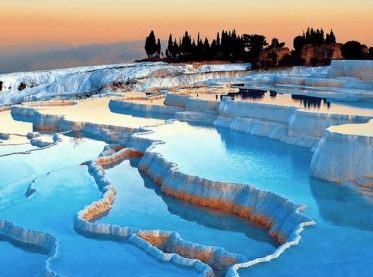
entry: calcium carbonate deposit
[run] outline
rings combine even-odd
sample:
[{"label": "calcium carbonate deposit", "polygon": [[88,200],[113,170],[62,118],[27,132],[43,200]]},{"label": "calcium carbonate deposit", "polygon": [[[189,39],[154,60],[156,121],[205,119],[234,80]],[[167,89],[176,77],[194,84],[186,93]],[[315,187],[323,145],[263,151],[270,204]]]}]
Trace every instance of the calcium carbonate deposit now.
[{"label": "calcium carbonate deposit", "polygon": [[0,273],[4,276],[270,276],[372,276],[373,204],[373,63],[369,61],[333,61],[330,67],[308,68],[304,67],[267,71],[250,71],[250,64],[203,65],[198,68],[185,64],[144,63],[76,68],[0,75]]}]

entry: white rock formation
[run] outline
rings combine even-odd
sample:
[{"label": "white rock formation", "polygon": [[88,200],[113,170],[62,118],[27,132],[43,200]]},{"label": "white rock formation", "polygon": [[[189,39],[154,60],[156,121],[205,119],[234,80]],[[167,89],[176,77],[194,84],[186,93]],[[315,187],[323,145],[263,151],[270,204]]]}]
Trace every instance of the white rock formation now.
[{"label": "white rock formation", "polygon": [[373,61],[365,60],[364,61],[358,60],[336,60],[332,61],[331,65],[328,71],[328,78],[349,77],[353,77],[363,81],[373,81]]},{"label": "white rock formation", "polygon": [[217,64],[203,65],[198,68],[198,71],[201,73],[211,72],[234,71],[245,71],[251,69],[251,64],[247,64]]},{"label": "white rock formation", "polygon": [[224,99],[219,106],[219,116],[214,123],[215,126],[228,128],[234,130],[260,136],[264,136],[283,141],[287,143],[308,147],[313,147],[319,142],[325,129],[332,126],[350,123],[364,123],[369,121],[372,117],[333,114],[316,112],[306,111],[290,106],[283,106],[268,104],[249,102],[241,102],[228,99]]},{"label": "white rock formation", "polygon": [[0,92],[0,106],[18,103],[25,101],[48,99],[59,97],[67,98],[76,95],[81,95],[98,93],[107,91],[106,87],[110,84],[115,83],[124,87],[129,86],[133,89],[143,91],[151,88],[158,87],[168,88],[178,85],[192,84],[205,81],[214,78],[225,78],[242,76],[250,65],[244,64],[233,64],[203,67],[199,69],[195,69],[192,65],[171,65],[164,63],[138,63],[131,64],[83,67],[59,70],[39,71],[22,73],[0,74],[0,81],[2,84],[2,89]]},{"label": "white rock formation", "polygon": [[346,125],[331,127],[326,130],[322,139],[318,145],[311,161],[311,171],[313,176],[326,180],[339,183],[350,183],[372,189],[373,185],[373,120],[366,124],[352,125]]},{"label": "white rock formation", "polygon": [[294,67],[290,69],[250,72],[245,76],[236,79],[236,82],[242,82],[252,86],[256,86],[268,89],[274,89],[279,91],[289,89],[298,90],[297,93],[302,94],[307,93],[316,96],[339,98],[345,99],[364,100],[368,99],[373,102],[373,61],[363,60],[365,61],[352,61],[334,60],[330,66],[312,68],[304,67]]}]

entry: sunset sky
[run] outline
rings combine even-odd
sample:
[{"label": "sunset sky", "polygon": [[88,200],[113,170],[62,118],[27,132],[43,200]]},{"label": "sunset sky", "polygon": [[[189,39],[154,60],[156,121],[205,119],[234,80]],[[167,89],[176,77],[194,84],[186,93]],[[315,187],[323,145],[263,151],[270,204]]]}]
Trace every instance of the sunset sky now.
[{"label": "sunset sky", "polygon": [[120,41],[143,40],[150,30],[154,29],[157,35],[163,39],[167,38],[170,32],[177,36],[181,35],[186,29],[195,35],[199,30],[203,36],[213,36],[218,30],[236,28],[239,33],[260,33],[265,35],[269,38],[276,36],[291,46],[292,38],[308,26],[321,27],[328,31],[333,28],[337,36],[338,41],[344,42],[348,39],[358,40],[373,47],[373,0],[315,0],[311,1],[297,0],[231,0],[227,1],[213,0],[139,0],[133,1],[125,0],[1,0],[0,30],[1,34],[1,47],[7,47],[23,44],[63,44],[73,46],[84,44],[103,43],[110,43]]}]

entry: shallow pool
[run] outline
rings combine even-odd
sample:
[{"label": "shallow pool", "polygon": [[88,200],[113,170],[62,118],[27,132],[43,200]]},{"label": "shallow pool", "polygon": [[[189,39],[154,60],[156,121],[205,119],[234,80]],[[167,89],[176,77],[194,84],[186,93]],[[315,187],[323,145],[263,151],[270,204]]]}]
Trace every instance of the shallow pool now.
[{"label": "shallow pool", "polygon": [[164,121],[153,118],[147,118],[145,121],[143,118],[131,115],[112,113],[108,107],[110,99],[109,97],[103,97],[101,98],[97,98],[87,99],[83,101],[78,101],[77,104],[68,106],[44,106],[36,107],[39,112],[43,114],[62,116],[67,120],[70,120],[76,122],[87,122],[97,124],[109,124],[113,126],[124,126],[132,128],[137,128],[149,125],[154,125],[162,123]]},{"label": "shallow pool", "polygon": [[275,242],[269,238],[267,231],[251,224],[247,220],[214,211],[210,209],[202,208],[197,207],[164,195],[160,190],[159,186],[155,185],[147,176],[141,176],[137,168],[133,168],[127,160],[121,164],[111,169],[107,170],[107,176],[110,182],[116,186],[118,192],[116,201],[110,213],[99,222],[118,224],[144,230],[158,230],[175,231],[179,233],[183,239],[193,242],[209,246],[222,247],[231,252],[241,254],[245,256],[250,260],[255,258],[264,256],[273,252],[277,246]]},{"label": "shallow pool", "polygon": [[266,90],[247,88],[240,88],[239,93],[230,93],[227,95],[238,101],[244,101],[288,106],[292,106],[310,111],[314,111],[328,113],[349,114],[360,115],[373,116],[373,104],[365,102],[342,102],[327,98],[328,97],[311,96],[307,93],[305,94],[304,92],[300,94],[295,91],[290,90],[285,93],[274,90]]},{"label": "shallow pool", "polygon": [[289,145],[269,139],[248,135],[224,129],[217,129],[204,126],[195,126],[185,123],[176,122],[155,128],[153,133],[146,137],[163,140],[165,144],[157,145],[152,151],[161,153],[167,160],[177,163],[182,172],[203,177],[214,180],[251,184],[260,189],[276,192],[298,204],[305,204],[307,208],[306,213],[316,222],[316,226],[309,228],[303,233],[300,245],[289,250],[277,260],[240,271],[242,275],[250,274],[266,276],[270,275],[274,272],[282,276],[326,275],[343,276],[354,275],[358,271],[360,276],[371,276],[373,272],[370,262],[373,257],[373,215],[370,211],[373,207],[372,201],[353,192],[346,187],[321,181],[310,177],[309,166],[312,153],[308,149]]},{"label": "shallow pool", "polygon": [[[303,232],[300,244],[289,249],[277,259],[238,271],[243,276],[373,276],[371,263],[373,256],[373,227],[372,200],[352,191],[347,187],[321,181],[310,177],[309,166],[312,154],[308,149],[289,145],[273,140],[207,126],[175,122],[151,128],[154,132],[141,136],[166,142],[156,146],[152,151],[161,153],[168,161],[177,163],[181,172],[218,181],[250,184],[262,190],[273,191],[296,203],[307,205],[305,213],[317,223]],[[184,267],[178,267],[170,263],[161,263],[131,243],[106,240],[95,237],[88,237],[76,232],[73,223],[74,217],[79,210],[101,197],[97,185],[85,166],[80,164],[97,157],[104,147],[104,143],[90,139],[62,136],[62,141],[49,148],[25,153],[26,145],[6,146],[7,152],[2,152],[9,155],[0,157],[0,220],[7,220],[28,229],[50,233],[58,239],[58,254],[51,262],[51,269],[66,276],[179,276],[192,276],[197,274],[194,270]],[[160,190],[149,178],[139,173],[136,160],[130,160],[105,170],[107,177],[117,190],[117,198],[110,212],[98,221],[139,229],[177,231],[184,240],[206,245],[222,247],[231,252],[242,254],[251,259],[271,253],[279,246],[270,239],[267,232],[237,217],[194,206],[166,196]],[[12,243],[4,238],[0,238],[0,272],[5,276],[40,276],[44,271],[45,263],[50,255]],[[163,117],[153,121],[142,118],[134,118],[134,126],[158,124],[164,122]],[[122,126],[126,124],[121,116],[116,123]]]},{"label": "shallow pool", "polygon": [[[123,271],[130,275],[149,276],[186,276],[195,275],[195,272],[186,268],[180,268],[168,263],[160,263],[135,246],[125,242],[105,241],[92,238],[88,238],[77,233],[74,229],[73,221],[75,214],[85,206],[98,199],[101,195],[93,178],[89,175],[86,167],[79,164],[88,160],[95,159],[103,147],[103,143],[86,139],[78,145],[70,138],[65,138],[57,146],[27,155],[14,155],[6,157],[6,161],[2,158],[1,165],[5,163],[11,168],[25,168],[25,171],[7,170],[2,166],[1,171],[1,175],[10,177],[11,182],[4,177],[0,184],[2,205],[0,207],[0,218],[14,223],[25,228],[50,233],[58,239],[58,256],[51,261],[51,269],[65,276],[123,276]],[[44,269],[48,254],[31,252],[4,239],[0,244],[0,248],[5,251],[7,258],[0,263],[0,270],[4,276],[40,276]],[[30,184],[37,191],[29,197],[25,197],[25,192]],[[22,259],[23,255],[28,258]]]}]

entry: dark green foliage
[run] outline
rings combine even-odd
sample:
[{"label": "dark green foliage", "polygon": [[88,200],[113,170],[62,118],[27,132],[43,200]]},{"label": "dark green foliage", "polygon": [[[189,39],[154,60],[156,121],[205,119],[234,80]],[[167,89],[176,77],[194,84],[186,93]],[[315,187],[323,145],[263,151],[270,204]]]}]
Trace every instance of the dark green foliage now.
[{"label": "dark green foliage", "polygon": [[247,53],[245,51],[245,43],[242,37],[238,36],[235,30],[230,31],[222,31],[221,36],[219,32],[214,40],[213,38],[211,44],[207,38],[203,39],[198,35],[196,40],[192,38],[190,34],[186,31],[182,38],[177,43],[176,39],[171,46],[172,35],[169,36],[168,46],[166,52],[168,58],[177,59],[182,61],[195,60],[201,60],[224,59],[229,60],[240,59],[244,59]]},{"label": "dark green foliage", "polygon": [[265,36],[254,34],[255,35],[250,35],[244,34],[246,35],[243,35],[245,49],[247,49],[248,53],[249,60],[252,62],[254,67],[255,67],[259,60],[259,57],[260,53],[264,48],[264,47],[268,45]]},{"label": "dark green foliage", "polygon": [[284,42],[278,42],[280,41],[276,38],[273,38],[270,45],[266,48],[270,50],[275,49],[282,48],[286,45],[285,44]]},{"label": "dark green foliage", "polygon": [[305,34],[304,35],[305,41],[306,39],[306,44],[311,44],[314,46],[319,46],[325,42],[324,32],[323,29],[318,29],[308,28]]},{"label": "dark green foliage", "polygon": [[330,34],[328,34],[326,35],[325,44],[329,45],[335,43],[336,43],[336,38],[334,34],[333,30],[331,30]]},{"label": "dark green foliage", "polygon": [[294,38],[293,43],[294,50],[297,52],[301,52],[301,51],[303,47],[306,43],[306,40],[304,36],[298,36]]},{"label": "dark green foliage", "polygon": [[157,50],[156,52],[159,58],[161,55],[161,43],[159,38],[158,37],[157,46],[156,44]]},{"label": "dark green foliage", "polygon": [[365,57],[363,50],[363,45],[356,41],[347,41],[341,48],[342,56],[346,59],[351,60],[355,60],[364,59]]},{"label": "dark green foliage", "polygon": [[317,47],[322,46],[320,45],[325,44],[329,45],[333,43],[336,43],[336,38],[334,33],[332,29],[329,34],[324,35],[324,31],[321,27],[321,29],[316,29],[308,27],[306,31],[301,35],[295,37],[293,42],[293,46],[296,52],[300,53],[304,45],[310,44]]},{"label": "dark green foliage", "polygon": [[192,43],[192,39],[188,32],[186,31],[181,41],[181,54],[185,56],[192,55],[193,50]]},{"label": "dark green foliage", "polygon": [[[195,39],[186,31],[182,37],[177,40],[170,34],[165,52],[166,57],[172,61],[192,61],[215,60],[238,61],[243,61],[252,63],[253,67],[260,66],[266,66],[270,67],[277,66],[285,66],[304,65],[306,61],[302,58],[302,50],[306,44],[315,47],[330,45],[336,43],[336,37],[333,30],[325,34],[323,29],[308,28],[302,34],[295,37],[293,41],[294,50],[290,54],[286,54],[280,61],[276,50],[284,47],[285,43],[280,41],[276,37],[271,40],[270,44],[266,42],[266,37],[258,34],[248,34],[238,35],[235,30],[227,31],[223,30],[221,33],[217,33],[216,37],[210,41],[206,38],[202,39],[199,33]],[[373,59],[373,47],[369,49],[369,55],[366,51],[365,46],[355,41],[351,41],[342,46],[342,55],[347,59],[360,59],[369,58]],[[154,58],[163,56],[160,40],[156,38],[154,32],[151,31],[145,42],[145,49],[149,58]],[[327,58],[321,60],[316,56],[311,58],[310,65],[327,65],[331,60]],[[263,50],[269,51],[267,61],[258,61]],[[330,52],[332,48],[326,48],[325,53],[325,57]]]},{"label": "dark green foliage", "polygon": [[167,58],[172,58],[172,52],[173,44],[172,35],[170,34],[168,42],[166,51],[165,52]]},{"label": "dark green foliage", "polygon": [[237,35],[235,30],[233,30],[228,32],[226,31],[222,31],[221,38],[220,49],[220,53],[223,58],[228,59],[238,59],[243,57],[245,53],[245,44],[244,39]]},{"label": "dark green foliage", "polygon": [[160,57],[161,51],[161,46],[160,39],[157,40],[157,42],[156,42],[156,38],[153,30],[152,30],[149,35],[146,39],[145,44],[145,50],[148,57],[149,58],[154,57],[156,53],[158,57]]},{"label": "dark green foliage", "polygon": [[[292,56],[295,56],[292,58],[294,65],[302,65],[302,61],[301,57],[302,51],[305,45],[311,45],[314,47],[319,47],[323,45],[330,45],[336,42],[336,38],[332,29],[329,34],[327,32],[326,37],[323,29],[316,29],[308,27],[306,31],[304,31],[302,35],[299,35],[294,38],[293,43],[294,50]],[[324,61],[320,61],[315,57],[310,59],[310,65],[325,65],[330,62],[326,60]],[[288,62],[290,61],[285,61]]]}]

